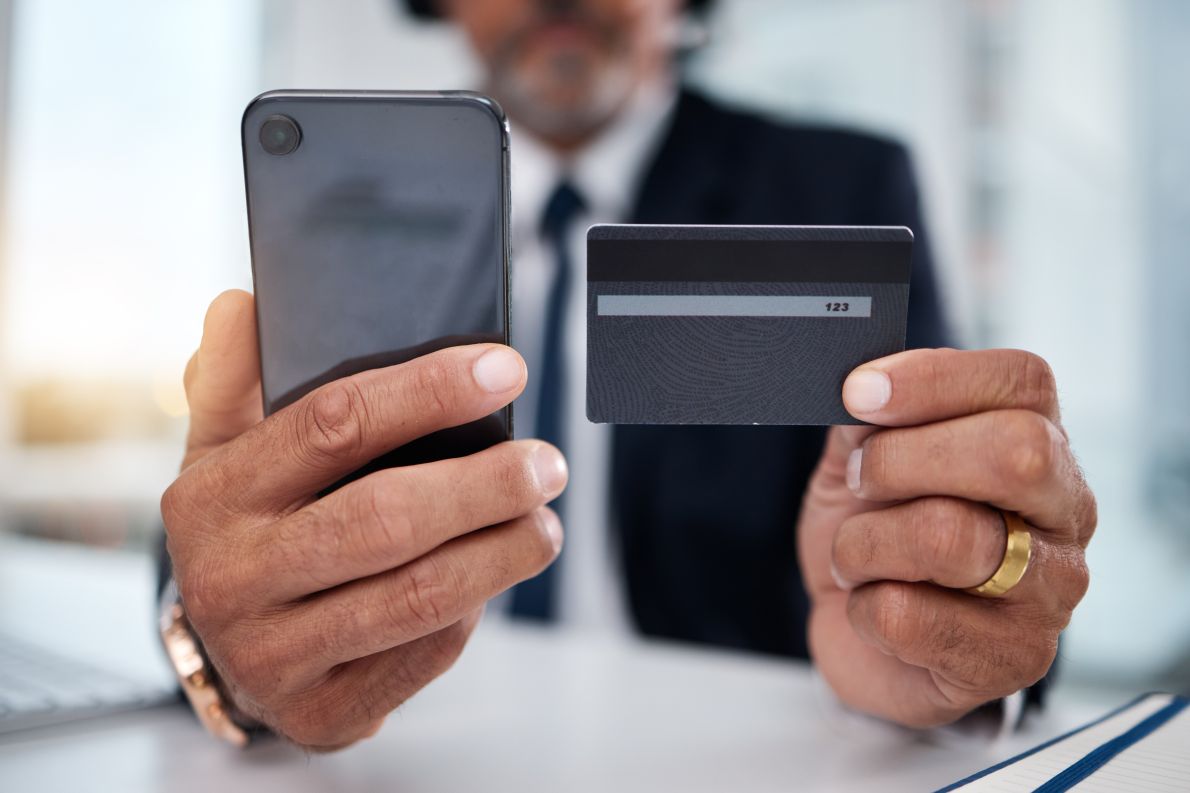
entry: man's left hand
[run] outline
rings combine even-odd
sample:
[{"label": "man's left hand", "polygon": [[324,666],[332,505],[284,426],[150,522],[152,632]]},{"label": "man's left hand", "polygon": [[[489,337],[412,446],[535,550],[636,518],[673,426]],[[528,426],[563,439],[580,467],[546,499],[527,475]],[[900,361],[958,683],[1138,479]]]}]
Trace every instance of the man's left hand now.
[{"label": "man's left hand", "polygon": [[[1096,505],[1061,427],[1054,379],[1048,363],[1031,353],[1013,350],[960,351],[942,349],[909,351],[866,364],[851,372],[842,393],[848,411],[874,427],[834,427],[805,497],[798,530],[802,573],[813,602],[808,636],[812,654],[825,679],[848,707],[910,726],[929,727],[951,722],[981,705],[1034,684],[1048,672],[1057,651],[1058,638],[1089,584],[1084,552],[1096,525]],[[999,510],[1017,512],[1032,534],[1032,559],[1021,582],[1001,597],[983,597],[964,591],[988,581],[1004,559],[1007,528]]]}]

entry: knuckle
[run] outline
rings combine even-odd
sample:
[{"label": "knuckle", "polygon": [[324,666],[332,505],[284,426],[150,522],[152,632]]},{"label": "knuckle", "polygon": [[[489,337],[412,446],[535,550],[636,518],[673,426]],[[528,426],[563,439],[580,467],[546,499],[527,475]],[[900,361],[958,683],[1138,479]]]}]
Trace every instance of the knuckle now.
[{"label": "knuckle", "polygon": [[1061,616],[1060,624],[1056,625],[1057,631],[1065,628],[1074,610],[1082,600],[1089,588],[1090,582],[1090,572],[1082,552],[1071,552],[1068,559],[1062,564],[1063,570],[1060,585],[1054,587],[1059,612]]},{"label": "knuckle", "polygon": [[532,471],[532,449],[509,445],[508,449],[511,453],[502,459],[495,472],[497,491],[505,503],[519,507],[528,506],[539,494],[535,476]]},{"label": "knuckle", "polygon": [[1068,607],[1071,612],[1082,601],[1089,589],[1091,580],[1089,568],[1084,559],[1080,556],[1080,560],[1074,567],[1072,574],[1072,585],[1071,602],[1068,602]]},{"label": "knuckle", "polygon": [[874,560],[876,551],[876,541],[870,528],[868,514],[864,513],[847,519],[840,526],[833,539],[831,557],[837,569],[844,574],[863,570]]},{"label": "knuckle", "polygon": [[1001,476],[1009,483],[1024,488],[1037,486],[1047,481],[1051,476],[1064,440],[1051,422],[1039,414],[1028,411],[1007,411],[999,415],[995,432],[998,442],[995,450]]},{"label": "knuckle", "polygon": [[357,453],[363,444],[367,420],[366,402],[358,385],[349,378],[326,385],[318,390],[306,401],[297,441],[300,449],[308,456],[313,464],[318,465],[343,459]]},{"label": "knuckle", "polygon": [[320,605],[318,615],[306,626],[300,639],[302,657],[316,659],[325,664],[345,662],[360,655],[360,650],[366,647],[368,654],[382,648],[375,645],[377,638],[385,636],[382,629],[388,625],[377,624],[379,620],[391,613],[382,590],[379,594],[366,595],[360,598],[330,593]]},{"label": "knuckle", "polygon": [[998,668],[1002,673],[1003,693],[1006,694],[1034,684],[1046,675],[1051,667],[1058,651],[1058,631],[1035,631],[1032,636],[1023,639],[1014,653],[1000,652],[1003,657],[999,660]]},{"label": "knuckle", "polygon": [[226,622],[228,609],[233,601],[234,589],[218,564],[194,562],[174,569],[174,575],[187,617],[198,633],[214,630]]},{"label": "knuckle", "polygon": [[539,510],[527,522],[531,525],[532,535],[531,549],[533,562],[536,569],[542,569],[552,563],[558,553],[548,527],[548,522],[559,520],[555,515]]},{"label": "knuckle", "polygon": [[955,500],[944,498],[930,498],[924,500],[922,507],[922,523],[917,534],[922,545],[920,556],[933,561],[938,567],[948,570],[969,568],[973,550],[972,532],[966,530],[965,523],[968,515]]},{"label": "knuckle", "polygon": [[463,581],[466,575],[459,565],[431,556],[422,559],[407,568],[401,591],[402,595],[394,605],[389,619],[415,635],[424,635],[439,629],[458,608],[465,585]]},{"label": "knuckle", "polygon": [[333,510],[324,508],[323,501],[311,505],[292,513],[277,524],[275,539],[262,540],[267,552],[275,555],[277,566],[284,571],[299,574],[303,580],[308,580],[312,591],[318,591],[330,587],[336,582],[320,575],[320,571],[330,568],[326,561],[339,557],[342,532]]},{"label": "knuckle", "polygon": [[364,479],[354,495],[357,518],[355,522],[362,530],[354,532],[362,558],[384,559],[392,557],[394,550],[417,546],[417,522],[413,517],[418,511],[413,494],[396,480],[400,472],[380,472]]},{"label": "knuckle", "polygon": [[185,499],[180,492],[185,485],[180,477],[166,488],[160,500],[160,510],[164,524],[167,530],[181,521],[182,503]]},{"label": "knuckle", "polygon": [[1043,636],[1035,651],[1022,667],[1022,680],[1025,686],[1030,686],[1035,684],[1048,674],[1057,656],[1059,643],[1057,634]]},{"label": "knuckle", "polygon": [[920,626],[915,614],[909,588],[903,585],[891,582],[884,582],[876,585],[874,597],[873,629],[894,650],[911,650],[917,646],[921,638]]},{"label": "knuckle", "polygon": [[558,521],[557,515],[547,507],[542,507],[529,514],[517,519],[502,528],[503,540],[488,560],[492,589],[499,591],[539,573],[553,562],[559,552],[552,539],[550,525]]},{"label": "knuckle", "polygon": [[354,702],[344,703],[357,720],[365,724],[370,724],[385,718],[399,703],[392,703],[388,702],[385,695],[375,687],[364,686],[357,691],[353,691],[349,696],[353,698]]},{"label": "knuckle", "polygon": [[162,520],[168,536],[198,538],[213,531],[226,530],[228,522],[240,521],[244,516],[226,496],[231,486],[221,466],[212,464],[209,458],[187,468],[164,491],[159,503]]},{"label": "knuckle", "polygon": [[1001,693],[1010,693],[1020,688],[1019,682],[1022,678],[1021,665],[1033,656],[1033,636],[1023,637],[1009,645],[1004,645],[1003,638],[978,621],[968,620],[957,614],[946,613],[937,615],[931,629],[927,648],[933,660],[931,666],[952,683],[976,696],[986,699]]},{"label": "knuckle", "polygon": [[1018,381],[1019,397],[1031,408],[1049,412],[1057,405],[1057,389],[1056,378],[1050,364],[1043,358],[1037,354],[1025,351],[1018,351],[1019,359],[1019,374]]},{"label": "knuckle", "polygon": [[441,673],[450,668],[460,657],[468,641],[469,633],[462,624],[456,623],[440,631],[434,635],[431,664],[434,672]]},{"label": "knuckle", "polygon": [[935,667],[947,678],[972,691],[985,691],[996,679],[1010,671],[1013,660],[1002,652],[986,645],[981,636],[974,633],[970,625],[959,619],[947,619],[934,632],[931,644],[936,660]]},{"label": "knuckle", "polygon": [[[248,693],[255,701],[267,701],[282,686],[282,676],[288,660],[275,644],[259,635],[260,631],[254,630],[255,636],[246,640],[229,641],[218,655],[219,674],[234,687]],[[208,648],[213,654],[215,648]]]},{"label": "knuckle", "polygon": [[1098,522],[1098,506],[1096,497],[1087,485],[1080,470],[1079,475],[1082,496],[1078,502],[1078,513],[1075,517],[1076,527],[1076,541],[1084,548],[1089,544],[1095,532]]},{"label": "knuckle", "polygon": [[342,743],[342,729],[331,716],[332,710],[321,703],[311,700],[301,700],[278,712],[273,726],[283,735],[296,744],[313,749],[334,747]]},{"label": "knuckle", "polygon": [[410,402],[418,415],[433,420],[446,420],[456,412],[454,406],[458,400],[458,386],[452,370],[442,361],[433,356],[418,360],[410,369],[408,385]]}]

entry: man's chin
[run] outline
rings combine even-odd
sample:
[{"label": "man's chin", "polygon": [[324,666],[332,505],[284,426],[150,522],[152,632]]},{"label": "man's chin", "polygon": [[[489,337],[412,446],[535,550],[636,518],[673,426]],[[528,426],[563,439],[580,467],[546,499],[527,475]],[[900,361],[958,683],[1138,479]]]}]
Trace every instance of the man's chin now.
[{"label": "man's chin", "polygon": [[629,74],[610,74],[584,90],[548,90],[516,79],[496,81],[489,89],[500,102],[512,120],[546,142],[564,145],[576,145],[586,142],[615,120],[627,104],[634,87]]}]

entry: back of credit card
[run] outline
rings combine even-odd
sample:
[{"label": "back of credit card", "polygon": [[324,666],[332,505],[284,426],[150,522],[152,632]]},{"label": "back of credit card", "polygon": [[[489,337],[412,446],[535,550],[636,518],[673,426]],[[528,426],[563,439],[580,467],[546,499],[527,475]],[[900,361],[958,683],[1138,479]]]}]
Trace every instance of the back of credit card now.
[{"label": "back of credit card", "polygon": [[588,231],[587,416],[592,422],[636,424],[789,425],[859,424],[843,407],[841,393],[844,378],[859,364],[904,350],[913,242],[913,232],[903,227],[597,225]]}]

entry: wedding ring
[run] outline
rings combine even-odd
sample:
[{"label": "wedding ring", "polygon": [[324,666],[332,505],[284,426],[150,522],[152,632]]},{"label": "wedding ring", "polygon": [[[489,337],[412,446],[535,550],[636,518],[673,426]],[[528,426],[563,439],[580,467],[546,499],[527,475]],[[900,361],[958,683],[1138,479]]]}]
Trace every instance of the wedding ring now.
[{"label": "wedding ring", "polygon": [[1016,513],[1000,510],[1007,534],[1004,556],[998,568],[989,579],[979,586],[968,588],[967,592],[984,597],[1001,597],[1015,587],[1023,578],[1028,568],[1031,557],[1031,534],[1025,523]]}]

